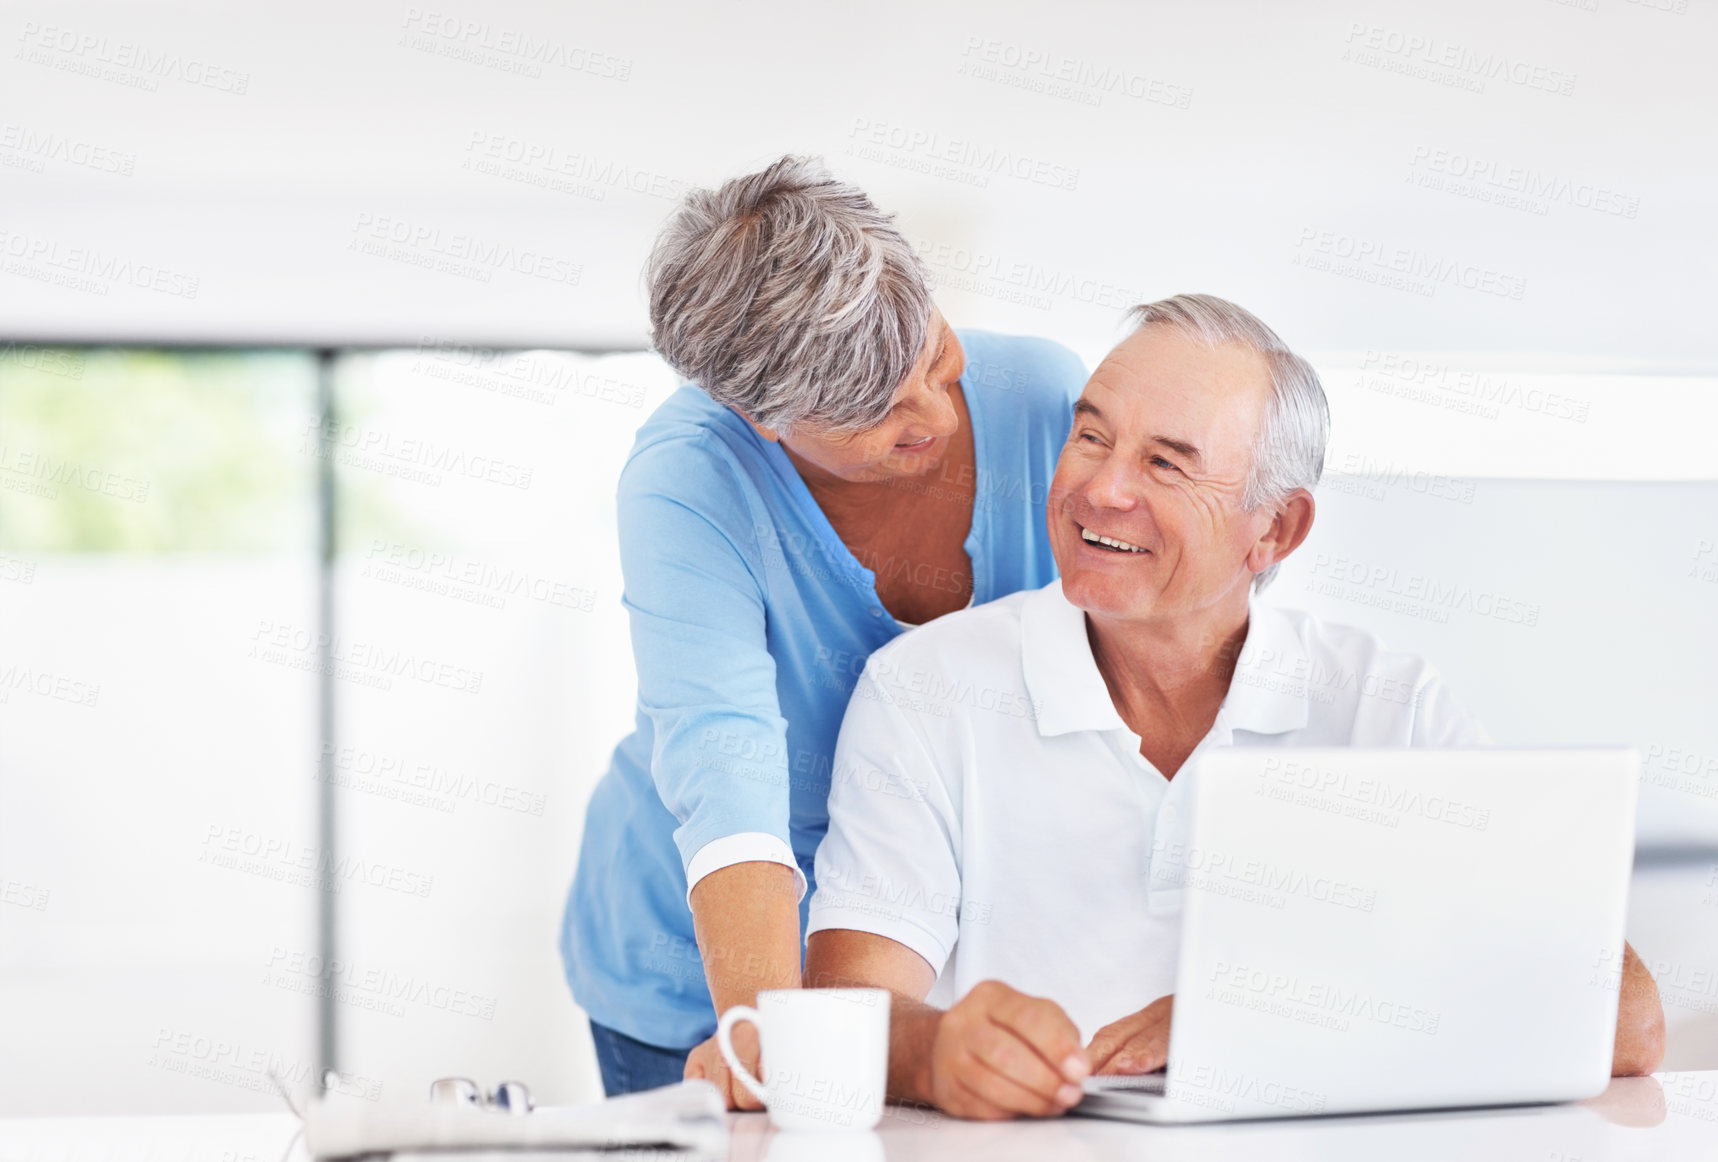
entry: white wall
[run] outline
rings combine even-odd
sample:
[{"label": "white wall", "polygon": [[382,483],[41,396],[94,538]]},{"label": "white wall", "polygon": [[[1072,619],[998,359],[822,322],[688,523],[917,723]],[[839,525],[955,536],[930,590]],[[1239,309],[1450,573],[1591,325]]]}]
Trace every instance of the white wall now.
[{"label": "white wall", "polygon": [[[52,251],[76,268],[75,248],[169,273],[157,291],[94,276],[93,291],[52,287],[12,270],[0,279],[0,317],[22,334],[414,341],[420,334],[561,345],[639,341],[644,329],[636,276],[650,236],[685,183],[711,183],[788,150],[818,152],[896,211],[951,285],[947,301],[966,321],[1102,345],[1127,302],[1180,290],[1209,289],[1253,306],[1306,349],[1515,352],[1712,372],[1707,344],[1716,84],[1706,56],[1718,28],[1712,4],[1691,0],[1682,15],[1628,0],[1519,0],[1143,3],[807,5],[780,0],[610,5],[535,2],[229,5],[8,0],[0,12],[8,59],[0,79],[9,164],[0,167],[7,253]],[[1296,264],[1351,245],[1452,272],[1401,291]],[[412,266],[456,249],[455,237],[556,258],[545,278],[476,262],[477,279]],[[1522,210],[1443,189],[1477,157],[1488,165],[1478,185],[1494,197],[1544,181],[1549,193]],[[384,258],[352,250],[384,218],[423,238]],[[544,159],[508,176],[474,170],[490,144]],[[1452,60],[1479,92],[1410,74],[1428,59]],[[55,142],[100,148],[87,165],[54,156]],[[29,270],[63,274],[39,257]]]}]

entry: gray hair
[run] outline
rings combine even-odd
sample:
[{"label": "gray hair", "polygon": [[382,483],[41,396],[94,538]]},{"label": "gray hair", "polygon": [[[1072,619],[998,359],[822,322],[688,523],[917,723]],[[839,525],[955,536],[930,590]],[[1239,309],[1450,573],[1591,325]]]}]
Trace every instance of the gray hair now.
[{"label": "gray hair", "polygon": [[653,344],[677,373],[760,425],[781,430],[809,421],[836,431],[862,430],[880,424],[919,358],[930,327],[932,303],[923,266],[905,238],[859,187],[836,180],[818,159],[787,155],[760,171],[731,180],[716,190],[693,190],[657,239],[646,270]]},{"label": "gray hair", "polygon": [[[1254,446],[1242,501],[1247,510],[1278,506],[1298,489],[1313,490],[1322,475],[1330,427],[1329,407],[1319,377],[1310,364],[1290,350],[1280,337],[1252,313],[1227,300],[1204,294],[1183,294],[1133,308],[1128,315],[1136,332],[1150,325],[1165,325],[1214,347],[1228,342],[1243,345],[1260,356],[1267,365],[1272,390]],[[1279,564],[1274,564],[1254,577],[1253,591],[1262,591],[1275,577]]]}]

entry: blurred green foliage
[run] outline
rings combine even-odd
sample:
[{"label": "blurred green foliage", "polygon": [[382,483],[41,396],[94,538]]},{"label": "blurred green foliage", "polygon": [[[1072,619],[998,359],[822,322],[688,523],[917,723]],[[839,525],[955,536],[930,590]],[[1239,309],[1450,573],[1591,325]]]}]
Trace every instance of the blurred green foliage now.
[{"label": "blurred green foliage", "polygon": [[0,347],[0,549],[25,552],[226,553],[310,552],[314,547],[314,477],[315,361],[308,352],[190,352],[104,349],[66,350],[12,344]]}]

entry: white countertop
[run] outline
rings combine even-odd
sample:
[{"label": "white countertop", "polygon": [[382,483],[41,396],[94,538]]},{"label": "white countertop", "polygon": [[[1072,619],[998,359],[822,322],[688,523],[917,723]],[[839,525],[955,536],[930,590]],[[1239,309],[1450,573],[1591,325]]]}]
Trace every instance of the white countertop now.
[{"label": "white countertop", "polygon": [[[1316,1118],[1187,1127],[1158,1127],[1075,1118],[1005,1123],[962,1122],[917,1109],[890,1108],[875,1133],[856,1135],[787,1135],[771,1129],[762,1114],[732,1115],[731,1162],[916,1162],[947,1158],[976,1158],[991,1162],[1080,1162],[1103,1159],[1150,1159],[1154,1162],[1317,1158],[1324,1162],[1451,1162],[1583,1162],[1718,1159],[1718,1070],[1614,1081],[1604,1096],[1578,1105],[1399,1115]],[[304,1162],[294,1117],[282,1114],[0,1120],[0,1159],[4,1162],[283,1162]]]}]

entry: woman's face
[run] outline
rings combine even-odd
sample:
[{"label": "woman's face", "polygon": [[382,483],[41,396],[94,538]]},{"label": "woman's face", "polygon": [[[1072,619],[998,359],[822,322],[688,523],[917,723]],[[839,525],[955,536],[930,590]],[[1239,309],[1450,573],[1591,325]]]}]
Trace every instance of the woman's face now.
[{"label": "woman's face", "polygon": [[877,426],[857,432],[831,433],[806,424],[778,434],[759,428],[766,438],[776,437],[805,474],[850,482],[876,482],[921,476],[941,462],[960,423],[953,396],[964,369],[964,352],[957,337],[939,311],[934,311],[925,346],[913,369],[896,392],[891,409]]}]

